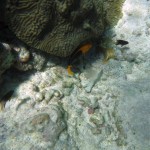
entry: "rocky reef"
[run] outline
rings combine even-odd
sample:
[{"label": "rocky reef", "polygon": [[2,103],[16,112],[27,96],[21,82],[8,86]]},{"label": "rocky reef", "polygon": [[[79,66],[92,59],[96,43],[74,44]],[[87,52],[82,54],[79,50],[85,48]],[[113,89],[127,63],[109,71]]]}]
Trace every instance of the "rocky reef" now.
[{"label": "rocky reef", "polygon": [[[83,0],[79,8],[83,9],[84,3],[90,4],[93,2],[95,5],[94,9],[99,10],[103,5],[103,11],[107,17],[105,25],[112,23],[112,28],[104,31],[103,38],[108,39],[102,43],[102,39],[98,38],[99,43],[101,43],[106,51],[106,56],[101,55],[104,48],[93,46],[90,54],[83,57],[76,58],[74,65],[78,71],[72,76],[68,74],[66,69],[67,65],[66,59],[55,57],[32,48],[28,49],[18,49],[13,46],[13,51],[11,51],[14,57],[11,62],[16,68],[26,72],[21,72],[13,69],[6,72],[3,77],[4,82],[0,90],[0,94],[5,92],[6,96],[1,98],[1,102],[5,98],[4,108],[0,102],[0,149],[5,150],[62,150],[149,150],[150,145],[149,141],[150,137],[149,131],[150,123],[149,117],[150,111],[150,105],[149,101],[150,93],[150,68],[150,48],[149,44],[150,38],[150,21],[149,17],[150,13],[150,2],[146,0],[126,0],[123,5],[122,11],[123,15],[114,27],[113,24],[117,21],[116,17],[110,17],[114,13],[105,13],[112,8],[115,13],[118,9],[114,9],[113,4],[118,4],[117,1],[108,0],[103,3],[95,0],[89,1]],[[68,17],[67,14],[73,12],[67,7],[70,3],[70,9],[77,1],[56,1],[55,7],[60,14],[58,18]],[[33,5],[29,5],[30,11],[40,2],[46,3],[46,0],[42,1],[36,1]],[[17,7],[24,8],[23,1],[26,5],[26,0],[19,2]],[[75,8],[73,16],[80,17]],[[119,40],[125,41],[126,45],[115,41]],[[76,18],[71,17],[72,21],[76,21]],[[18,13],[25,13],[19,9]],[[30,56],[28,62],[24,61]],[[11,59],[11,54],[6,56]],[[95,25],[95,29],[98,30],[97,25]],[[55,32],[54,37],[59,32]],[[99,33],[102,33],[101,27]],[[90,10],[91,5],[87,8]],[[32,4],[31,0],[28,3]],[[113,54],[111,53],[113,48]],[[108,58],[113,57],[113,59]]]},{"label": "rocky reef", "polygon": [[[40,52],[35,52],[34,49],[38,49],[49,53],[53,55],[58,56],[65,57],[71,55],[81,45],[89,41],[93,41],[93,46],[97,41],[99,44],[99,39],[101,35],[102,35],[106,28],[116,23],[121,14],[121,8],[123,0],[115,1],[117,0],[103,2],[102,0],[94,1],[90,0],[72,1],[64,0],[66,1],[56,1],[54,2],[45,0],[45,1],[40,0],[36,1],[36,2],[32,0],[28,1],[8,0],[2,0],[0,3],[0,35],[1,49],[6,50],[5,54],[1,51],[1,61],[3,62],[0,67],[1,73],[8,69],[12,65],[20,70],[39,69],[44,63],[40,57],[42,57]],[[37,68],[37,61],[41,61]],[[29,59],[30,57],[30,62],[26,63]],[[5,55],[8,55],[5,60]],[[4,65],[5,61],[8,63]],[[11,57],[14,58],[13,62]]]},{"label": "rocky reef", "polygon": [[39,1],[27,0],[20,1],[12,0],[8,0],[2,4],[5,5],[1,9],[1,14],[6,17],[0,17],[4,19],[2,19],[7,25],[12,32],[23,42],[31,46],[31,47],[45,51],[53,55],[64,57],[68,56],[80,45],[84,42],[94,39],[94,40],[98,40],[103,33],[107,27],[115,23],[121,15],[121,7],[124,0],[118,0],[120,1],[115,0],[111,1],[107,0],[108,1],[103,2],[103,0],[69,0],[58,1],[38,0]]}]

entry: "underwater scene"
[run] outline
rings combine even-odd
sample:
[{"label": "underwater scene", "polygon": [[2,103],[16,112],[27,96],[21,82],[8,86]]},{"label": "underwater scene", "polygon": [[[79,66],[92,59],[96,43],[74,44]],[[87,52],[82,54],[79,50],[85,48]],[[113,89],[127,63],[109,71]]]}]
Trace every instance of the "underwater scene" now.
[{"label": "underwater scene", "polygon": [[150,150],[150,0],[0,0],[0,150]]}]

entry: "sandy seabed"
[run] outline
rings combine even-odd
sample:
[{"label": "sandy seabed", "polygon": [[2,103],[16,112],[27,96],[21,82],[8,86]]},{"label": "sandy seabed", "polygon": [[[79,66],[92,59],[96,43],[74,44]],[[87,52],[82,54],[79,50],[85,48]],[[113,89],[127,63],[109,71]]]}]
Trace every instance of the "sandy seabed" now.
[{"label": "sandy seabed", "polygon": [[146,0],[126,0],[123,6],[123,16],[119,21],[117,25],[112,29],[113,33],[112,38],[114,42],[119,39],[128,41],[129,44],[122,46],[112,44],[112,47],[115,51],[116,57],[105,64],[102,61],[102,56],[98,57],[92,63],[88,63],[87,67],[74,77],[68,76],[68,75],[64,67],[54,64],[49,60],[44,70],[45,71],[38,71],[31,74],[24,74],[12,80],[8,76],[8,82],[10,87],[15,87],[15,91],[11,99],[6,104],[4,111],[0,113],[0,150],[150,150],[150,43],[150,1]]}]

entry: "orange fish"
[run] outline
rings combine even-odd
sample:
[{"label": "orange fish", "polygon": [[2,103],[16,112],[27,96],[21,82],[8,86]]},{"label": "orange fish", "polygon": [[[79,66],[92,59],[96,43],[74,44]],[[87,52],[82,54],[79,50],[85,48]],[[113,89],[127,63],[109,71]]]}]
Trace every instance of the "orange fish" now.
[{"label": "orange fish", "polygon": [[67,69],[69,75],[73,75],[75,73],[72,71],[73,67],[72,65],[71,65],[74,59],[78,57],[78,55],[83,54],[85,55],[92,47],[93,46],[91,42],[89,42],[84,44],[70,56]]},{"label": "orange fish", "polygon": [[68,64],[67,71],[69,75],[74,75],[74,72],[72,71],[72,67],[73,66],[69,65]]},{"label": "orange fish", "polygon": [[92,43],[87,43],[83,45],[79,48],[79,52],[80,51],[84,54],[88,52],[92,47]]}]

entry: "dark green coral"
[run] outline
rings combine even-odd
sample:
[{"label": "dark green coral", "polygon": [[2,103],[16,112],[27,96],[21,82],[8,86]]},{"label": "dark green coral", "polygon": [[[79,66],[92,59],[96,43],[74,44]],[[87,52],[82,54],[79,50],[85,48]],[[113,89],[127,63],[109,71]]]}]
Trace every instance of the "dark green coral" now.
[{"label": "dark green coral", "polygon": [[39,0],[7,0],[5,8],[5,19],[4,19],[6,23],[9,27],[16,35],[20,39],[32,47],[42,50],[54,55],[63,57],[68,56],[83,42],[92,39],[98,39],[102,35],[105,30],[106,26],[110,26],[114,24],[118,19],[121,14],[121,6],[124,0],[65,0],[61,1]]}]

